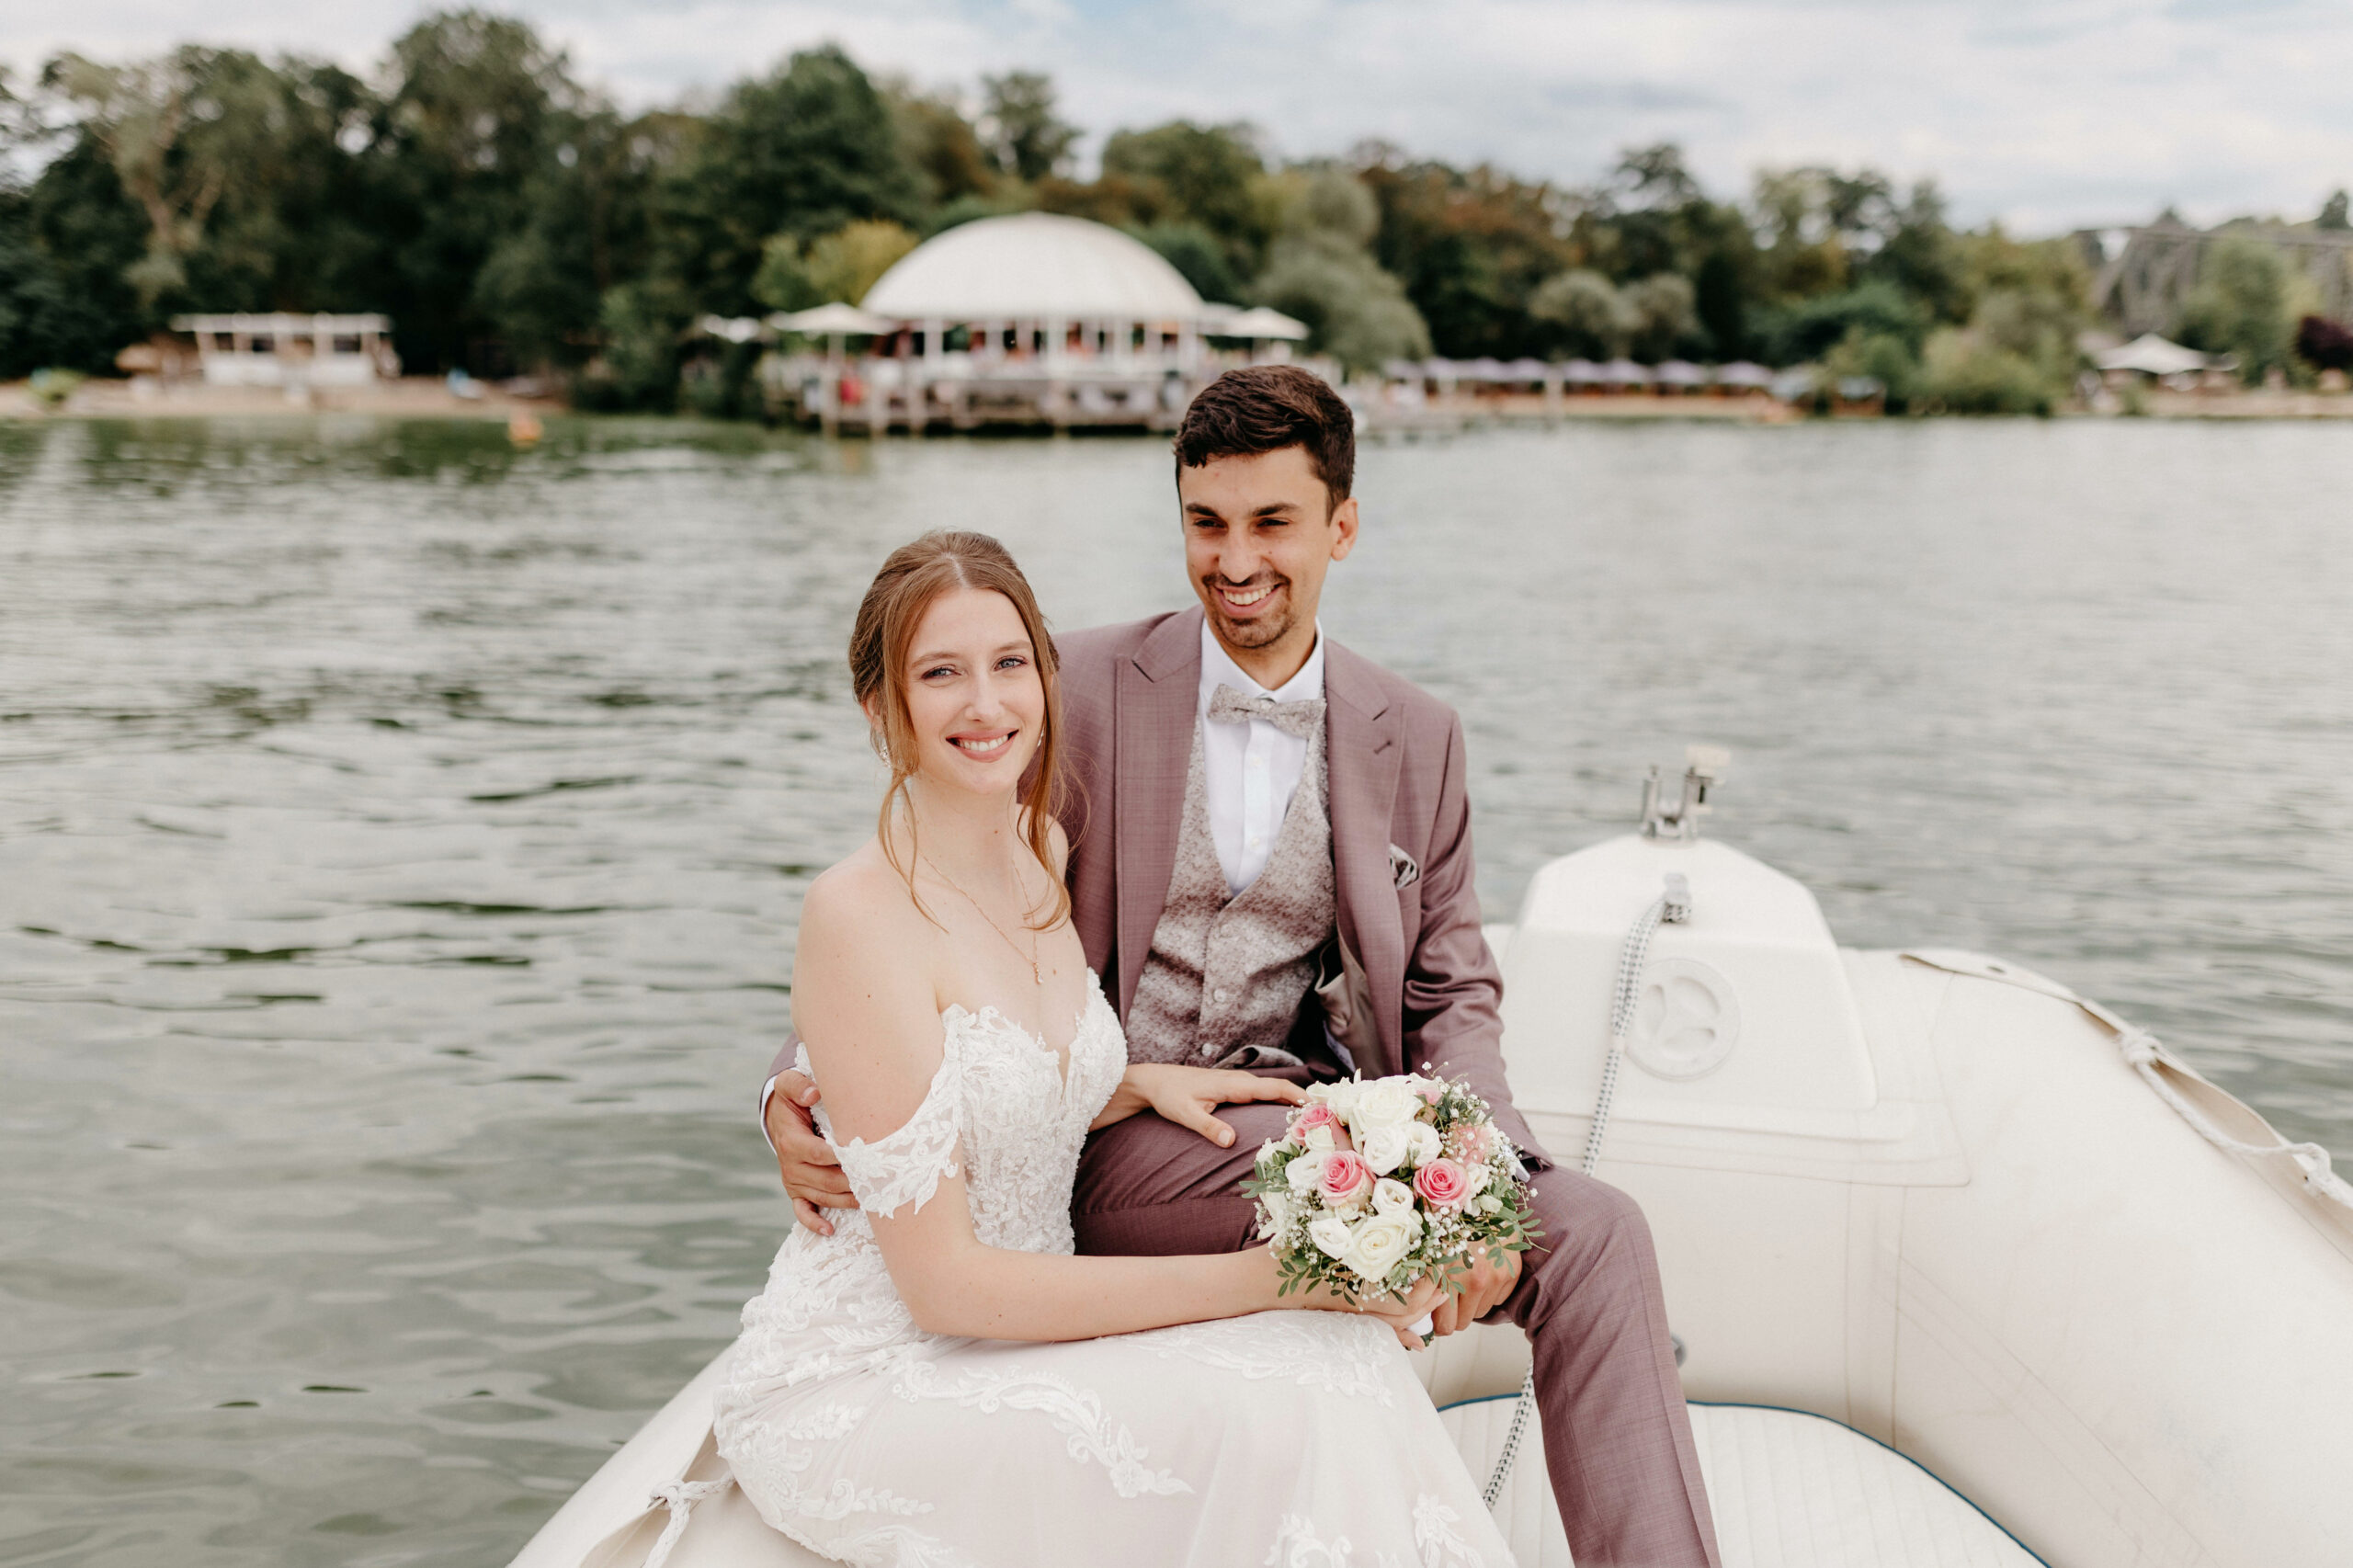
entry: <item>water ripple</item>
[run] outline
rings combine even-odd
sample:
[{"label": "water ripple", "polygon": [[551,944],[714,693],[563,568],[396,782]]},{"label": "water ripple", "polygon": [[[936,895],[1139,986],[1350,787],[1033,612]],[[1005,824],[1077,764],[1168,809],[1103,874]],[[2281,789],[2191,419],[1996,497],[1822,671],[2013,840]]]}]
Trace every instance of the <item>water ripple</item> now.
[{"label": "water ripple", "polygon": [[[0,1564],[498,1562],[727,1335],[790,1221],[746,1108],[788,1012],[791,936],[807,879],[869,831],[878,779],[840,665],[855,599],[884,551],[929,525],[978,526],[1008,540],[1063,625],[1138,616],[1181,598],[1165,449],[1135,442],[823,444],[735,427],[563,422],[529,454],[481,426],[324,419],[0,427]],[[2154,1028],[2290,1131],[2353,1154],[2353,638],[2349,441],[2328,426],[2193,427],[2122,422],[1724,429],[1669,426],[1479,436],[1368,449],[1363,548],[1336,574],[1328,627],[1460,706],[1470,735],[1483,897],[1504,917],[1541,860],[1624,827],[1640,768],[1703,738],[1735,749],[1718,831],[1813,884],[1847,942],[1981,947],[2052,972]]]}]

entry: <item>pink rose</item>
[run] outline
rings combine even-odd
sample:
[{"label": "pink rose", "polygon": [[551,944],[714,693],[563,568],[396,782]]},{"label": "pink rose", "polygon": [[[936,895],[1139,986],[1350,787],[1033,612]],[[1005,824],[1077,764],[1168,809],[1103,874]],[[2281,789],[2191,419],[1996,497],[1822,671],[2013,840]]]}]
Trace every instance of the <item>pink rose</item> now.
[{"label": "pink rose", "polygon": [[1338,1119],[1328,1105],[1321,1102],[1312,1102],[1296,1113],[1290,1126],[1290,1133],[1303,1140],[1307,1132],[1319,1126],[1329,1126],[1336,1128]]},{"label": "pink rose", "polygon": [[1418,1089],[1419,1095],[1426,1104],[1435,1106],[1443,1098],[1446,1091],[1445,1085],[1438,1083],[1424,1083]]},{"label": "pink rose", "polygon": [[1441,1157],[1419,1166],[1412,1181],[1415,1191],[1425,1202],[1435,1208],[1449,1210],[1459,1209],[1472,1194],[1469,1172],[1461,1164],[1450,1158]]},{"label": "pink rose", "polygon": [[1324,1156],[1319,1182],[1321,1195],[1326,1206],[1339,1206],[1353,1202],[1370,1190],[1375,1178],[1373,1173],[1361,1155],[1348,1150],[1336,1150]]}]

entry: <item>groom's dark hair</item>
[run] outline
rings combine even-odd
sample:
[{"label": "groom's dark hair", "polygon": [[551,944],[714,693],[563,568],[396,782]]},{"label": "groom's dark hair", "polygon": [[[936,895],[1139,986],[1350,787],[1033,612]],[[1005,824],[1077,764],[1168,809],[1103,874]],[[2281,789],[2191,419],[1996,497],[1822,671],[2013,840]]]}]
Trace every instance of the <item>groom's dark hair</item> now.
[{"label": "groom's dark hair", "polygon": [[1355,436],[1353,414],[1324,380],[1295,365],[1264,365],[1227,370],[1193,399],[1180,425],[1175,445],[1179,479],[1183,469],[1202,467],[1214,459],[1261,454],[1296,446],[1302,448],[1327,493],[1327,511],[1350,495],[1353,479]]}]

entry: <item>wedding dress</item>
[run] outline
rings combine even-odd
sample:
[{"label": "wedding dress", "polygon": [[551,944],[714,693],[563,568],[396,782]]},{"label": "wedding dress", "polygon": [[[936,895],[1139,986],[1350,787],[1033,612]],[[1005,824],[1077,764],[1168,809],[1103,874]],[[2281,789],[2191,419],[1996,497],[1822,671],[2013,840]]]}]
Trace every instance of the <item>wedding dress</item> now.
[{"label": "wedding dress", "polygon": [[894,1290],[867,1217],[923,1205],[945,1175],[962,1173],[979,1239],[995,1247],[1041,1254],[1072,1254],[1071,1198],[1082,1142],[1127,1064],[1120,1023],[1100,991],[1090,985],[1063,1070],[1045,1042],[991,1008],[943,1012],[943,1059],[919,1108],[902,1128],[879,1140],[835,1144],[861,1210],[838,1215],[831,1237],[797,1228],[777,1256],[766,1290],[750,1303],[715,1405],[718,1445],[742,1489],[768,1525],[829,1559],[877,1568],[1506,1568],[1510,1554],[1391,1330],[1378,1320],[1331,1312],[1281,1311],[1085,1341],[1029,1343],[938,1336],[919,1330]]}]

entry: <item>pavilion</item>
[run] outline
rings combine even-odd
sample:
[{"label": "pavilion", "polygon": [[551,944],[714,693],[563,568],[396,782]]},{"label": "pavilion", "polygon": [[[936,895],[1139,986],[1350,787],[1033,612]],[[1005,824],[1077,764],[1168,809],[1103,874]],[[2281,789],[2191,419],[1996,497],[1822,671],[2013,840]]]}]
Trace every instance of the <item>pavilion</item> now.
[{"label": "pavilion", "polygon": [[172,319],[173,329],[194,336],[204,381],[215,385],[285,387],[291,395],[312,386],[356,387],[399,376],[400,364],[390,344],[390,321],[382,314],[237,313],[182,315]]},{"label": "pavilion", "polygon": [[[962,223],[926,241],[892,266],[857,305],[881,352],[830,372],[812,357],[792,357],[781,364],[788,398],[826,423],[870,429],[1017,423],[1071,426],[1170,426],[1216,367],[1203,339],[1237,319],[1232,307],[1210,305],[1166,260],[1142,243],[1104,224],[1056,214],[1029,212]],[[1298,324],[1277,318],[1245,322],[1246,336],[1286,340]],[[786,331],[810,331],[790,317],[774,323]]]}]

